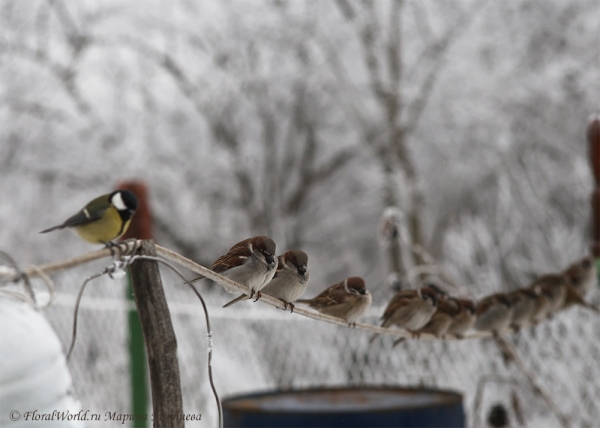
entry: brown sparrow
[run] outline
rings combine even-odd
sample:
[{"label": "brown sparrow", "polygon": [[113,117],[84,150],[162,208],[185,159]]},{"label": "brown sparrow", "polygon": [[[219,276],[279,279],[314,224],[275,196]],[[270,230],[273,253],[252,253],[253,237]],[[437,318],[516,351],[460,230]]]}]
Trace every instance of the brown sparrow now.
[{"label": "brown sparrow", "polygon": [[568,285],[564,275],[562,274],[546,274],[535,280],[528,288],[533,289],[537,294],[544,293],[548,300],[548,307],[546,311],[546,317],[548,318],[563,307],[566,299],[568,289]]},{"label": "brown sparrow", "polygon": [[532,324],[536,324],[548,318],[550,307],[550,301],[552,296],[551,291],[548,287],[543,287],[539,285],[530,289],[534,291],[537,296],[536,301],[535,308],[530,316],[529,320]]},{"label": "brown sparrow", "polygon": [[458,298],[457,300],[460,305],[460,312],[455,316],[446,333],[446,335],[452,335],[458,339],[462,339],[465,332],[469,330],[473,325],[475,321],[475,303],[469,299]]},{"label": "brown sparrow", "polygon": [[[381,319],[383,328],[388,328],[392,326],[400,327],[410,331],[414,334],[416,330],[418,330],[427,324],[433,315],[437,307],[439,298],[442,294],[441,290],[431,284],[423,288],[402,290],[395,294],[387,306]],[[376,333],[370,339],[369,343],[373,342],[380,334]]]},{"label": "brown sparrow", "polygon": [[[235,282],[247,286],[251,291],[250,297],[257,295],[258,300],[261,295],[260,290],[268,283],[269,283],[275,274],[278,262],[275,256],[276,245],[274,241],[268,237],[264,236],[256,236],[251,238],[241,241],[231,247],[227,254],[220,257],[211,265],[210,270],[220,274]],[[234,294],[238,292],[234,289],[224,285],[225,290],[229,293]],[[200,276],[188,282],[194,282],[204,278],[204,276]]]},{"label": "brown sparrow", "polygon": [[511,304],[513,311],[510,323],[510,327],[517,331],[519,331],[525,324],[529,323],[533,314],[537,307],[538,295],[533,289],[518,289],[511,292],[506,293],[505,296]]},{"label": "brown sparrow", "polygon": [[371,304],[372,300],[372,294],[366,289],[364,280],[359,277],[350,277],[339,283],[331,286],[312,299],[307,299],[297,300],[297,303],[304,303],[322,313],[343,319],[347,322],[349,326],[355,325],[356,321],[367,311]]},{"label": "brown sparrow", "polygon": [[424,333],[434,334],[437,338],[444,337],[450,326],[454,320],[461,312],[461,305],[457,298],[449,297],[443,297],[438,302],[437,308],[433,315],[427,324],[416,332],[417,334]]},{"label": "brown sparrow", "polygon": [[[292,303],[297,300],[305,291],[307,287],[309,279],[309,273],[307,269],[308,257],[306,253],[300,250],[288,250],[284,254],[279,256],[277,268],[273,279],[260,291],[264,294],[280,299],[284,304],[285,310],[289,304],[292,313],[295,305]],[[232,305],[239,301],[249,299],[249,296],[243,295],[231,301],[223,306],[224,308]]]},{"label": "brown sparrow", "polygon": [[475,315],[476,319],[474,326],[475,329],[481,331],[491,331],[494,336],[502,335],[509,326],[512,318],[513,310],[509,301],[502,293],[496,293],[484,298],[477,303]]},{"label": "brown sparrow", "polygon": [[583,301],[584,297],[592,288],[595,283],[596,285],[598,275],[595,264],[591,258],[587,257],[570,265],[564,272],[565,278],[569,287],[563,308],[569,307],[575,304],[582,305],[588,307],[590,306]]},{"label": "brown sparrow", "polygon": [[565,309],[574,305],[582,306],[595,312],[600,315],[600,309],[592,304],[588,303],[570,286],[567,291],[567,295],[565,301],[565,303],[562,309]]}]

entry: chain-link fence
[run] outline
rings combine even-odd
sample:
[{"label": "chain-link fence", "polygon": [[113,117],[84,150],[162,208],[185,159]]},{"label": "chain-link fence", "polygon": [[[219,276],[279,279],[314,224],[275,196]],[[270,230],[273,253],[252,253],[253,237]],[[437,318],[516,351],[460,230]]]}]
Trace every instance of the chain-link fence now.
[{"label": "chain-link fence", "polygon": [[[214,337],[213,367],[216,386],[221,396],[278,388],[302,388],[324,386],[391,385],[449,388],[462,392],[469,426],[486,426],[487,415],[492,405],[500,403],[507,408],[512,426],[543,427],[560,426],[560,422],[528,382],[526,377],[510,363],[506,364],[492,339],[469,339],[461,341],[427,341],[409,340],[392,349],[393,337],[383,337],[368,345],[370,333],[332,325],[279,310],[261,303],[243,302],[232,308],[220,308],[231,297],[206,281],[198,287],[208,302]],[[594,427],[600,419],[600,323],[596,314],[584,309],[573,308],[555,316],[552,320],[508,337],[521,357],[573,426]],[[70,363],[75,390],[85,410],[102,415],[102,422],[88,422],[88,426],[106,426],[105,412],[131,414],[128,345],[127,310],[132,304],[125,299],[125,282],[102,278],[89,285],[80,308],[77,343]],[[207,340],[202,309],[192,293],[173,275],[163,270],[163,280],[177,337],[185,413],[202,413],[202,422],[185,426],[216,426],[216,407],[208,383],[206,361]],[[77,287],[94,268],[81,268],[57,276],[58,293],[56,302],[44,312],[67,348],[71,338],[73,307]],[[379,306],[371,311],[366,321],[375,323],[383,308]],[[590,296],[591,301],[598,301],[597,286]]]}]

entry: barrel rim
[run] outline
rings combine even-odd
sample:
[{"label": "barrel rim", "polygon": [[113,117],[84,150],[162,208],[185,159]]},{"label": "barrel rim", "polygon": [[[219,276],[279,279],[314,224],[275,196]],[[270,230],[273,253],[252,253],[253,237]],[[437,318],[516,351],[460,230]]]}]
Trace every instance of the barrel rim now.
[{"label": "barrel rim", "polygon": [[[235,400],[253,399],[271,396],[288,394],[303,394],[319,392],[329,393],[345,391],[390,391],[405,392],[409,391],[416,392],[432,393],[444,395],[445,399],[436,403],[415,404],[410,407],[391,407],[383,409],[374,409],[369,412],[381,413],[417,410],[459,405],[463,406],[463,394],[456,390],[406,386],[374,385],[367,385],[363,386],[339,387],[312,387],[293,389],[273,389],[243,394],[237,394],[226,397],[222,399],[223,410],[229,412],[260,413],[265,413],[265,409],[254,407],[235,407]],[[311,414],[359,413],[366,411],[363,409],[346,409],[337,411],[310,410]],[[268,413],[301,414],[305,414],[310,412],[294,410],[269,409]]]}]

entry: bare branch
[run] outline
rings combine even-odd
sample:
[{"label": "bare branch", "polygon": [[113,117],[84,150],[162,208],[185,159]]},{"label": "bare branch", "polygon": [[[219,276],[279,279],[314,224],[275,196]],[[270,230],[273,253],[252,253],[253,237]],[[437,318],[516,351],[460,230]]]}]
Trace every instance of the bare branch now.
[{"label": "bare branch", "polygon": [[49,36],[48,38],[49,26],[49,6],[45,3],[40,3],[36,16],[36,24],[35,26],[37,41],[36,51],[40,54],[48,49]]},{"label": "bare branch", "polygon": [[408,109],[405,129],[408,134],[412,133],[417,128],[419,120],[428,103],[431,94],[445,62],[444,63],[441,59],[428,73],[426,78],[419,91],[419,96],[413,100]]},{"label": "bare branch", "polygon": [[289,192],[291,195],[286,201],[284,205],[284,212],[288,213],[294,213],[300,210],[309,194],[315,186],[317,184],[327,180],[334,174],[341,169],[354,157],[355,153],[353,149],[342,150],[337,153],[330,159],[319,167],[315,166],[315,158],[317,141],[312,125],[309,125],[307,131],[307,140],[300,168],[300,176],[296,189]]},{"label": "bare branch", "polygon": [[[398,0],[391,3],[391,7],[389,23],[389,34],[387,44],[387,48],[388,66],[392,91],[397,98],[400,90],[402,75],[402,63],[401,59],[402,55],[401,11],[404,3],[403,0]],[[400,104],[397,108],[401,108]]]},{"label": "bare branch", "polygon": [[232,153],[237,153],[239,148],[239,144],[238,137],[234,129],[226,124],[223,119],[219,118],[209,118],[210,126],[213,134],[217,141],[221,143],[226,149]]},{"label": "bare branch", "polygon": [[314,170],[312,174],[314,182],[324,181],[328,179],[353,159],[356,154],[355,150],[351,148],[342,150],[335,154],[332,158],[327,161],[322,165]]},{"label": "bare branch", "polygon": [[436,82],[447,59],[447,54],[449,50],[456,42],[470,27],[470,25],[478,14],[477,13],[487,2],[487,0],[481,0],[472,10],[463,13],[454,25],[435,43],[430,44],[426,49],[419,60],[415,62],[414,72],[422,70],[422,59],[433,60],[435,61],[427,73],[427,75],[418,92],[419,96],[413,100],[408,109],[406,117],[405,128],[407,133],[411,133],[417,128],[419,120],[423,112],[427,105]]},{"label": "bare branch", "polygon": [[64,123],[68,116],[66,113],[56,108],[37,102],[18,99],[10,99],[10,105],[12,109],[20,113],[27,114],[45,120],[52,120],[60,123]]},{"label": "bare branch", "polygon": [[60,0],[47,0],[49,4],[55,12],[57,16],[63,27],[65,34],[69,40],[75,35],[79,35],[81,33],[74,19],[63,2]]},{"label": "bare branch", "polygon": [[52,60],[46,53],[39,50],[34,50],[23,44],[10,44],[0,40],[0,47],[11,54],[25,58],[43,66],[51,72],[63,86],[68,94],[75,103],[79,111],[85,115],[89,115],[93,112],[90,104],[83,98],[75,81],[75,73],[71,66],[65,66]]},{"label": "bare branch", "polygon": [[[363,47],[363,52],[365,56],[365,62],[369,75],[371,87],[374,93],[384,105],[394,101],[390,99],[388,92],[383,83],[380,68],[379,60],[377,56],[376,49],[377,26],[378,26],[376,15],[373,8],[373,2],[362,2],[369,13],[370,20],[364,24],[360,32],[360,37]],[[390,110],[388,107],[388,116]]]},{"label": "bare branch", "polygon": [[347,21],[353,21],[355,18],[356,14],[352,6],[348,0],[336,0],[336,3],[340,11],[344,17]]},{"label": "bare branch", "polygon": [[421,37],[424,41],[429,41],[432,37],[432,30],[430,25],[427,19],[426,12],[423,10],[425,3],[421,2],[411,2],[408,4],[412,7],[413,15],[413,19],[415,23],[417,30],[421,33]]},{"label": "bare branch", "polygon": [[197,87],[191,81],[184,71],[183,67],[169,54],[162,52],[148,44],[134,38],[128,37],[121,37],[118,41],[129,46],[153,61],[160,67],[166,71],[171,76],[183,95],[191,101],[196,111],[202,115],[206,114],[207,110],[198,97]]}]

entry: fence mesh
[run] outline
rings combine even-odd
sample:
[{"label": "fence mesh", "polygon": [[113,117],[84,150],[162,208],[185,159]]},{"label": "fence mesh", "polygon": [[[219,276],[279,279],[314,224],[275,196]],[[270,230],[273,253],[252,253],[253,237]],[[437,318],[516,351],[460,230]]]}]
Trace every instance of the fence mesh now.
[{"label": "fence mesh", "polygon": [[[511,364],[506,364],[492,339],[472,339],[460,341],[425,341],[409,340],[392,349],[393,337],[383,337],[368,346],[369,333],[328,324],[285,312],[260,303],[243,302],[232,308],[222,309],[221,305],[231,297],[207,282],[198,286],[209,305],[214,339],[213,367],[216,386],[222,398],[229,395],[278,388],[302,388],[324,386],[391,385],[445,388],[462,392],[469,426],[486,426],[487,413],[492,405],[501,403],[508,409],[511,426],[518,426],[520,414],[526,427],[552,427],[561,425],[547,405],[532,389],[525,376]],[[552,397],[573,426],[594,427],[600,419],[600,323],[597,315],[584,309],[571,308],[547,322],[508,337],[539,383]],[[106,412],[131,413],[129,372],[126,287],[124,282],[101,278],[89,285],[79,315],[78,338],[70,364],[75,391],[82,403],[83,409],[104,416]],[[194,301],[195,296],[173,275],[162,269],[162,276],[177,338],[185,413],[202,413],[202,421],[185,426],[216,426],[216,406],[209,388],[206,364],[207,352],[206,330],[201,305]],[[59,299],[44,312],[67,349],[70,342],[75,295],[80,284],[95,268],[86,267],[56,276]],[[382,308],[375,308],[365,321],[375,323]],[[594,288],[590,301],[598,302],[598,287]],[[89,426],[107,426],[105,421],[88,423]],[[476,395],[481,404],[476,406]]]}]

